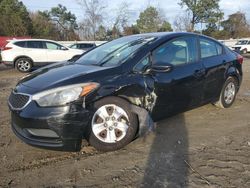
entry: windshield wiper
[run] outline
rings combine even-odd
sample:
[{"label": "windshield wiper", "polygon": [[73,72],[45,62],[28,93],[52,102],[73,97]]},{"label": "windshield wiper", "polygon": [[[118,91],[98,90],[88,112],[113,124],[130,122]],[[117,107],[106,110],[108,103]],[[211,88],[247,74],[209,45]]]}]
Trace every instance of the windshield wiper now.
[{"label": "windshield wiper", "polygon": [[97,65],[101,66],[105,64],[109,61],[115,57],[115,55],[113,55],[111,56],[104,61],[103,61]]}]

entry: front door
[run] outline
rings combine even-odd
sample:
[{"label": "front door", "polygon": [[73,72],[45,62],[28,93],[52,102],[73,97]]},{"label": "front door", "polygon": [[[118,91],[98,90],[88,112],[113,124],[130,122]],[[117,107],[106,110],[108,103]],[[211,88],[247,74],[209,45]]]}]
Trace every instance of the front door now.
[{"label": "front door", "polygon": [[49,41],[46,41],[45,44],[46,49],[47,47],[47,52],[48,62],[53,62],[64,61],[70,59],[71,57],[68,51],[69,50],[64,50],[63,46],[60,45]]},{"label": "front door", "polygon": [[158,120],[169,116],[179,112],[184,111],[200,104],[202,100],[203,91],[204,77],[205,72],[203,66],[199,61],[198,51],[197,44],[197,38],[192,36],[188,36],[184,37],[181,37],[167,42],[159,47],[153,51],[152,56],[152,64],[162,63],[161,64],[167,63],[173,66],[172,70],[169,72],[157,72],[153,73],[152,77],[154,81],[154,92],[157,97],[155,105],[152,112],[152,116],[154,120]]}]

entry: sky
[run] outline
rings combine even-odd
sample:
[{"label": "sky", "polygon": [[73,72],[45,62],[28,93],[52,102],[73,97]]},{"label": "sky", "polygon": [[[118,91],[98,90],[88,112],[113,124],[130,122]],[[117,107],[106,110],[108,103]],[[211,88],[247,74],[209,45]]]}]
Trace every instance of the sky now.
[{"label": "sky", "polygon": [[[175,1],[173,0],[125,0],[129,4],[129,8],[131,11],[131,23],[135,22],[138,17],[140,12],[142,11],[149,5],[155,6],[164,10],[167,20],[172,24],[176,16],[184,13],[185,9],[181,9],[181,8],[178,4],[180,0]],[[82,9],[77,2],[77,0],[39,0],[41,1],[35,0],[21,0],[26,6],[30,11],[44,10],[48,10],[52,7],[54,7],[60,4],[64,5],[70,11],[76,15],[78,23],[84,18],[84,15]],[[227,16],[238,11],[246,13],[247,20],[250,20],[250,0],[220,0],[220,6],[221,10],[225,13],[224,18],[227,19]],[[106,13],[105,20],[108,24],[113,21],[115,16],[115,12],[117,12],[117,8],[121,4],[122,0],[101,0],[106,8]]]}]

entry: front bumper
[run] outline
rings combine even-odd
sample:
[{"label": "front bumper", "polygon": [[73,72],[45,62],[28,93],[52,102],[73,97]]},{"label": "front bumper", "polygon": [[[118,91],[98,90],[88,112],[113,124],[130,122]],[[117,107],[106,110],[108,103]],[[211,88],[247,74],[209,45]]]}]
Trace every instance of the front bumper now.
[{"label": "front bumper", "polygon": [[79,151],[81,147],[81,144],[83,136],[86,131],[91,119],[91,116],[89,111],[78,104],[72,104],[68,106],[60,107],[56,107],[42,108],[38,106],[36,102],[32,101],[22,110],[11,110],[11,122],[13,131],[21,140],[30,145],[42,148],[64,151]]}]

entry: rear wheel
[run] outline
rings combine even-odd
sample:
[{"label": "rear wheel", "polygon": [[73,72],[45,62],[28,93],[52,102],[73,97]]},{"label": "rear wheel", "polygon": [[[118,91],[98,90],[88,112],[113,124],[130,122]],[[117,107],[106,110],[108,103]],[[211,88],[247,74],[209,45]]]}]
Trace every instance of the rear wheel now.
[{"label": "rear wheel", "polygon": [[29,72],[31,70],[32,66],[32,61],[28,58],[21,58],[17,59],[15,63],[15,67],[16,67],[18,71],[23,72]]},{"label": "rear wheel", "polygon": [[224,85],[221,92],[219,101],[216,102],[215,105],[222,108],[226,108],[230,107],[233,103],[235,99],[238,87],[238,81],[233,77],[229,77],[224,84]]},{"label": "rear wheel", "polygon": [[89,143],[93,146],[98,150],[105,151],[111,151],[119,149],[123,147],[129,143],[133,140],[137,132],[138,124],[137,118],[135,114],[131,113],[130,108],[129,109],[130,104],[126,101],[117,97],[108,97],[98,101],[94,105],[96,110],[92,118],[91,126],[91,130],[89,138]]}]

